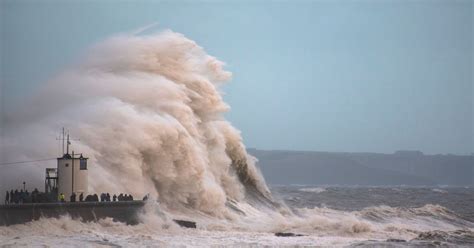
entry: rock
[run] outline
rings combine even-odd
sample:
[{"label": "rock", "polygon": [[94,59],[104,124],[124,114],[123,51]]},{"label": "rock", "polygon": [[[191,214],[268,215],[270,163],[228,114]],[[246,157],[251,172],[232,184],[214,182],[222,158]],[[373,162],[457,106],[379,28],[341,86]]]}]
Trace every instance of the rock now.
[{"label": "rock", "polygon": [[278,232],[274,234],[276,235],[274,236],[283,237],[292,237],[303,236],[302,234],[298,234],[286,232]]},{"label": "rock", "polygon": [[391,238],[386,240],[388,242],[408,242],[406,240],[400,239]]},{"label": "rock", "polygon": [[179,226],[187,228],[196,228],[196,222],[191,221],[181,220],[173,219],[173,221],[179,225]]}]

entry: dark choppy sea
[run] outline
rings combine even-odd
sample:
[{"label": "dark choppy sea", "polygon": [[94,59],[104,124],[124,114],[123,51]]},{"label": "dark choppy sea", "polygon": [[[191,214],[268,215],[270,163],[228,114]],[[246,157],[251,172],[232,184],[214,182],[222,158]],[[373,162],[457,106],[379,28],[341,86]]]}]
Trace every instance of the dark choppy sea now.
[{"label": "dark choppy sea", "polygon": [[[373,223],[393,224],[394,228],[398,225],[416,234],[412,239],[392,238],[388,231],[386,240],[371,240],[356,242],[350,246],[360,247],[444,247],[474,247],[474,187],[382,187],[315,186],[301,185],[281,186],[272,186],[273,194],[283,200],[296,211],[303,208],[313,208],[337,210],[354,214]],[[381,225],[382,229],[387,226]]]}]

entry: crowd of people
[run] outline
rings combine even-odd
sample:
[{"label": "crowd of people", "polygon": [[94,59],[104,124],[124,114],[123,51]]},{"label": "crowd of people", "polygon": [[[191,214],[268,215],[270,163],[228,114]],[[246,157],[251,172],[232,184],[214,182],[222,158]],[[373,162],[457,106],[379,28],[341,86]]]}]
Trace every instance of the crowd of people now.
[{"label": "crowd of people", "polygon": [[[51,202],[56,200],[48,200],[45,193],[40,192],[36,188],[30,193],[26,190],[16,190],[6,191],[5,204],[13,204],[34,203],[38,203]],[[125,194],[121,193],[117,196],[115,193],[112,197],[109,193],[101,193],[100,197],[96,194],[87,195],[85,198],[83,192],[77,196],[76,193],[72,193],[69,200],[71,202],[95,202],[99,202],[133,201],[134,199],[131,194]],[[56,201],[62,202],[66,201],[64,193],[59,193]]]},{"label": "crowd of people", "polygon": [[31,193],[26,190],[24,191],[23,189],[19,191],[17,190],[6,191],[5,202],[5,204],[13,204],[32,203],[42,202],[43,198],[39,191],[35,188]]},{"label": "crowd of people", "polygon": [[[114,201],[112,202],[119,201],[133,201],[133,197],[130,193],[130,195],[121,193],[118,196],[114,194],[111,198],[110,193],[101,193],[99,198],[98,194],[88,195],[84,198],[82,192],[79,196],[79,201],[82,202],[82,201],[89,202],[99,202],[109,202]],[[70,198],[70,202],[76,202],[76,195],[77,194],[73,193]],[[60,195],[60,201],[65,201],[61,199],[61,193]]]}]

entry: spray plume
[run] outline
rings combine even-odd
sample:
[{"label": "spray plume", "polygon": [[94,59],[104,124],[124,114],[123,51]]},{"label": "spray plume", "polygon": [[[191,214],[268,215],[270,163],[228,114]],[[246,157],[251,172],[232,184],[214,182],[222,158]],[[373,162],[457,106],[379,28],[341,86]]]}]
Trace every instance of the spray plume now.
[{"label": "spray plume", "polygon": [[[27,104],[28,108],[11,117],[2,148],[13,159],[19,159],[18,151],[31,156],[40,156],[46,152],[53,155],[56,150],[54,144],[44,146],[62,125],[67,127],[81,140],[74,143],[74,149],[90,157],[90,190],[97,192],[128,192],[138,196],[149,192],[158,197],[163,204],[177,208],[190,208],[222,218],[228,214],[226,204],[229,200],[236,202],[242,201],[251,194],[266,199],[272,198],[259,171],[255,166],[255,159],[247,154],[239,132],[222,116],[230,108],[222,99],[219,86],[231,79],[231,74],[223,69],[224,64],[215,58],[208,55],[196,43],[177,33],[170,31],[164,31],[157,34],[142,36],[124,34],[112,37],[92,47],[81,61],[51,80]],[[18,140],[20,129],[23,135],[29,135],[28,142]]]}]

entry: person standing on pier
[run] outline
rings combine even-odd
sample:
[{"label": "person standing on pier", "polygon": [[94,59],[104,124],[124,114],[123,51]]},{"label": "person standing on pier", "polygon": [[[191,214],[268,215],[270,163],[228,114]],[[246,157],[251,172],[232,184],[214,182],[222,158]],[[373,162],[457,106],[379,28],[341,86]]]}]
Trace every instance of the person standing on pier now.
[{"label": "person standing on pier", "polygon": [[17,197],[18,192],[16,189],[15,191],[11,190],[10,193],[10,202],[13,203],[17,204],[18,203],[17,200],[18,202]]},{"label": "person standing on pier", "polygon": [[8,191],[6,191],[5,204],[5,205],[9,204],[10,200],[10,195]]},{"label": "person standing on pier", "polygon": [[58,199],[60,202],[64,202],[65,200],[65,195],[62,193],[60,193]]}]

